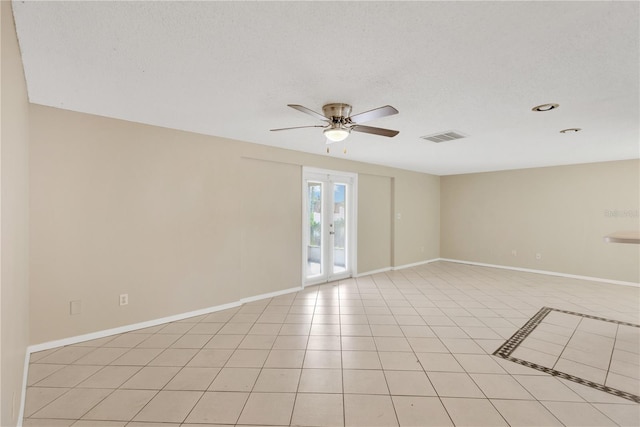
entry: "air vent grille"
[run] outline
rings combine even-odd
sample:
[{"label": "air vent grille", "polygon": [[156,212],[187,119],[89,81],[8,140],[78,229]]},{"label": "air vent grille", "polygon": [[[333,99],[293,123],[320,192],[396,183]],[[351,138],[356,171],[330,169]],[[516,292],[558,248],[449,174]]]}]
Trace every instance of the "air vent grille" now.
[{"label": "air vent grille", "polygon": [[419,138],[433,142],[438,143],[464,138],[468,136],[460,132],[451,130],[451,131],[442,132],[430,135],[423,136]]}]

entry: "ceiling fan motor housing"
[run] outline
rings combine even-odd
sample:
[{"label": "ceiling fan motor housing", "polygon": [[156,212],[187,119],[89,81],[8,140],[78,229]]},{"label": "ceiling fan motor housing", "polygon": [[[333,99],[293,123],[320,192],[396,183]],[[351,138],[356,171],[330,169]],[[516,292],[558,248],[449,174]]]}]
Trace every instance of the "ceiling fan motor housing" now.
[{"label": "ceiling fan motor housing", "polygon": [[352,109],[351,105],[342,103],[331,103],[323,106],[323,114],[333,123],[346,124],[349,117]]}]

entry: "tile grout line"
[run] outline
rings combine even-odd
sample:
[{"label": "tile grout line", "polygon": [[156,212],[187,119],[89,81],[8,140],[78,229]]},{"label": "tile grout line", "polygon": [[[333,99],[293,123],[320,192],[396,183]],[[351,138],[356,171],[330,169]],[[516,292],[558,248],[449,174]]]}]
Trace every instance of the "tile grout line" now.
[{"label": "tile grout line", "polygon": [[[304,367],[304,362],[306,358],[307,351],[311,330],[311,325],[308,333],[307,338],[300,368],[300,375],[299,375],[295,393],[293,406],[291,412],[289,424],[291,425],[293,421],[293,417],[295,412],[296,406],[298,399],[298,395],[301,381]],[[316,300],[314,303],[314,307],[313,312],[315,316],[315,312],[317,301],[317,294],[316,296]],[[287,314],[291,312],[292,305],[290,305]],[[312,320],[311,324],[313,324],[313,315]]]},{"label": "tile grout line", "polygon": [[[391,394],[391,390],[390,390],[386,376],[384,373],[384,369],[382,369],[382,375],[385,380],[385,384],[389,393],[389,399],[393,408],[396,421],[397,425],[400,426],[400,418],[399,418],[395,403]],[[385,304],[390,311],[393,317],[405,340],[406,340],[406,335],[402,329],[397,322],[397,319],[393,312],[390,308],[385,299]],[[416,359],[417,362],[418,360],[416,355],[413,351],[413,355]],[[376,349],[378,348],[374,337],[374,345],[376,345]],[[381,361],[380,359],[381,368],[384,368]],[[380,360],[379,352],[378,350],[378,357]]]},{"label": "tile grout line", "polygon": [[568,339],[562,350],[558,356],[557,355],[556,361],[551,368],[554,371],[557,364],[562,358],[562,356],[569,345],[572,339],[575,335],[583,319],[581,318],[576,326],[575,326],[573,331],[571,335]]},{"label": "tile grout line", "polygon": [[[485,397],[485,398],[489,403],[505,422],[507,426],[509,423],[500,411],[495,406],[493,403],[471,375],[470,374],[462,365],[458,363],[464,371],[467,376],[480,391]],[[455,358],[452,353],[448,353],[451,355]],[[473,338],[469,336],[469,338],[473,339]],[[466,331],[462,330],[467,334]]]},{"label": "tile grout line", "polygon": [[[134,422],[135,418],[157,397],[163,389],[159,389],[150,400],[146,403],[127,421],[127,425],[132,422]],[[149,363],[156,359],[167,350],[165,348],[165,350],[161,352],[156,356],[150,360],[147,364],[142,367],[141,370],[145,368],[145,367],[149,367]],[[186,367],[188,363],[196,357],[196,355],[200,352],[196,352],[185,364],[183,367]],[[230,317],[230,319],[225,322],[221,322],[225,324],[225,325],[229,323],[231,318],[236,315],[238,311],[236,311],[233,316]],[[208,317],[208,315],[198,321],[197,324],[203,323],[204,320]],[[199,402],[206,392],[206,390],[205,389],[200,397],[196,403],[196,404]],[[188,416],[188,413],[183,420],[182,422],[184,422]],[[224,326],[223,326],[215,333],[217,334]],[[170,380],[162,387],[164,388],[171,380]],[[177,374],[177,373],[172,377],[173,380]],[[194,405],[189,412],[190,413],[192,409],[196,406]],[[184,336],[187,333],[185,332],[186,333],[182,335]],[[119,388],[115,390],[120,390],[120,388]],[[123,385],[127,382],[125,381],[126,382],[121,385]],[[209,322],[204,322],[204,323],[208,323]],[[214,337],[212,336],[211,340]],[[137,348],[137,345],[136,347],[133,348]]]},{"label": "tile grout line", "polygon": [[[342,412],[343,426],[346,426],[346,405],[344,383],[344,363],[343,354],[342,331],[342,320],[341,316],[342,310],[340,290],[338,290],[339,300],[338,311],[339,309],[338,318],[340,329],[340,340],[341,362],[341,376],[342,398]],[[359,289],[357,286],[357,278],[356,280],[356,287],[358,290],[358,295],[360,295]]]},{"label": "tile grout line", "polygon": [[[439,402],[444,409],[452,424],[453,425],[455,426],[455,423],[448,408],[447,407],[444,403],[440,394],[437,389],[433,384],[433,383],[421,361],[418,358],[418,362],[422,368],[428,380],[435,392]],[[439,337],[434,331],[434,335],[439,338]]]},{"label": "tile grout line", "polygon": [[[585,379],[534,363],[521,359],[513,357],[510,355],[527,336],[539,325],[549,312],[554,311],[562,312],[566,314],[581,316],[581,319],[575,327],[571,336],[565,345],[565,349],[581,323],[583,318],[593,318],[594,316],[583,316],[579,313],[558,310],[548,307],[544,307],[533,317],[517,332],[498,349],[492,354],[507,360],[568,380],[629,400],[640,403],[640,396],[590,381]],[[516,342],[514,346],[510,343],[514,338]],[[557,360],[562,356],[560,355]]]},{"label": "tile grout line", "polygon": [[607,370],[603,384],[604,385],[606,385],[608,378],[609,373],[611,369],[611,366],[616,346],[618,332],[620,328],[620,324],[616,325],[616,332],[614,336],[614,341],[612,347],[611,353]]},{"label": "tile grout line", "polygon": [[[247,393],[247,397],[242,406],[238,414],[234,423],[232,424],[237,424],[239,421],[244,411],[251,396],[252,391],[256,384],[261,372],[263,371],[261,367],[260,370],[254,381],[252,387],[251,385],[251,390]],[[238,344],[234,350],[221,368],[220,372],[227,367],[226,365],[233,356],[238,349],[240,349],[240,346],[244,340],[247,336],[250,329],[244,335],[244,337]],[[266,363],[266,358],[264,363],[262,364]],[[255,321],[253,324],[255,325]],[[267,357],[268,359],[268,354]],[[228,367],[231,368],[233,367]]]},{"label": "tile grout line", "polygon": [[[498,304],[502,304],[506,308],[512,309],[514,311],[520,313],[526,313],[532,310],[526,306],[528,305],[523,303],[523,299],[528,295],[530,295],[535,298],[535,301],[551,301],[545,295],[545,291],[536,292],[528,293],[523,298],[519,298],[515,302],[508,299],[513,296],[510,291],[511,288],[507,288],[507,292],[503,292],[503,295],[501,296],[494,291],[500,288],[498,281],[485,280],[485,282],[490,284],[490,288],[488,292],[476,293],[476,290],[483,290],[480,285],[476,284],[481,280],[469,281],[470,274],[469,276],[465,271],[460,270],[455,272],[455,274],[449,276],[446,274],[442,275],[443,279],[442,279],[446,284],[437,281],[432,284],[426,280],[422,284],[423,288],[420,292],[428,299],[425,295],[434,295],[438,296],[442,295],[447,286],[455,291],[455,295],[466,295],[471,297],[470,301],[471,300],[477,301],[478,295],[484,295],[481,302],[485,303],[488,301],[496,301],[491,303],[486,307],[493,306],[498,306]],[[393,309],[397,308],[398,308],[397,312],[402,313],[402,305],[396,305],[396,300],[397,296],[390,292],[391,286],[396,291],[400,292],[403,296],[403,301],[412,299],[406,291],[411,291],[411,285],[408,284],[411,283],[412,277],[402,274],[401,273],[401,277],[396,275],[391,275],[387,274],[380,277],[383,279],[381,283],[375,285],[378,294],[378,298],[372,298],[371,301],[382,301],[387,309],[392,309],[392,307],[388,304],[394,304]],[[341,362],[341,367],[343,386],[342,395],[343,393],[343,421],[346,421],[346,416],[344,412],[344,398],[346,393],[344,393],[344,360],[342,356],[344,349],[342,339],[342,326],[343,328],[342,319],[340,316],[341,310],[340,301],[338,304],[339,309],[338,316],[338,323],[340,327],[340,334],[339,336],[340,340]],[[595,310],[600,310],[596,312],[606,312],[599,308],[595,304],[595,299],[592,303],[589,294],[584,299],[580,299],[579,302],[581,304],[569,304],[573,307],[580,307],[584,306],[588,311],[592,312]],[[398,322],[396,311],[391,310],[391,314],[393,317],[397,326],[399,327],[405,340],[408,340],[407,333]],[[567,304],[566,301],[572,296],[568,293],[563,293],[562,300],[556,300],[557,297],[551,296],[554,302],[562,303]],[[153,358],[140,368],[149,367],[153,360],[155,360],[166,351],[171,347],[164,347],[160,353]],[[478,345],[479,345],[483,352],[482,354],[489,354],[486,343],[480,344],[476,343],[477,340],[470,338],[469,339]],[[507,318],[511,319],[514,318],[515,314],[509,314],[503,309],[504,314],[500,314],[496,317]],[[481,317],[481,313],[467,310],[470,314],[471,318],[479,319]],[[590,403],[590,407],[595,408],[594,403],[584,398],[576,391],[572,389],[572,392],[579,396],[584,400]],[[442,402],[442,400],[434,388],[435,393],[448,416],[451,418],[447,409]],[[371,334],[372,339],[378,355],[378,359],[381,364],[381,362],[377,345],[375,341],[375,337]],[[455,312],[455,307],[452,307],[451,310],[447,311],[448,315],[444,313],[442,314],[449,319],[450,314]],[[394,411],[396,416],[396,419],[399,423],[398,412],[396,409],[392,398],[392,403],[394,407]],[[178,371],[173,377],[174,378],[184,369],[189,362],[187,361],[185,365],[180,369]],[[152,333],[151,335],[161,335],[162,328]],[[386,385],[390,395],[391,393],[388,381],[385,374],[385,379]],[[129,378],[124,380],[123,384],[127,382],[131,377],[135,376],[137,372],[133,372]],[[96,372],[88,377],[89,378],[101,371],[107,366],[102,366],[102,369],[100,369]],[[186,336],[188,331],[184,331],[178,340],[179,340]],[[90,351],[87,355],[95,352],[95,351],[101,347],[97,347]],[[491,399],[484,397],[486,398],[476,398],[479,400],[489,400],[492,404]],[[245,339],[249,336],[249,332],[247,332],[243,335],[243,339]],[[452,354],[455,358],[455,355],[449,348],[445,346],[450,354]],[[291,311],[293,306],[291,302],[288,306],[288,310]],[[309,331],[307,337],[307,346],[308,348],[308,343],[311,331]],[[210,342],[217,333],[213,333],[211,337],[207,343]],[[442,339],[438,335],[434,333],[435,337],[442,342]],[[460,317],[455,315],[451,318],[457,325],[457,322],[455,322],[455,318]],[[233,349],[232,353],[238,350],[239,344]],[[266,361],[262,365],[260,372],[265,368]],[[303,361],[306,357],[306,352],[307,350],[305,346]],[[216,376],[221,372],[219,371],[213,378],[211,382],[215,381]],[[294,404],[292,411],[292,417],[295,410],[295,399]],[[270,352],[273,351],[275,340],[271,347]],[[316,303],[317,305],[318,295],[316,290]],[[515,374],[507,372],[512,378]],[[69,366],[74,365],[74,362],[71,363],[64,366]],[[555,417],[555,414],[551,413],[545,406],[545,409],[549,412]],[[134,348],[136,347],[127,348],[127,352]],[[464,371],[469,375],[469,372],[463,367]],[[298,390],[300,383],[300,378],[298,378]],[[534,281],[528,281],[529,286]],[[284,320],[281,324],[280,330],[282,329]],[[414,356],[416,355],[415,350],[412,349]],[[252,391],[255,387],[255,381],[252,387]],[[256,324],[258,320],[255,320],[252,324]],[[426,289],[427,293],[426,294],[422,291]],[[314,314],[320,314],[315,312],[315,305],[314,308]],[[205,349],[203,345],[200,349],[201,350]],[[540,403],[541,401],[537,399],[534,400]],[[197,404],[192,407],[192,411],[198,403],[196,403]],[[527,281],[523,280],[522,283],[527,283]],[[426,277],[434,277],[433,273],[432,275]],[[370,307],[375,307],[375,303],[374,305],[370,305]],[[276,338],[280,336],[278,332]],[[263,313],[266,309],[263,307]],[[465,330],[465,335],[469,336],[468,335]],[[172,381],[171,378],[167,384]],[[203,393],[203,395],[206,393],[206,389]],[[452,399],[457,399],[457,397],[453,397]],[[414,270],[420,271],[418,268]],[[365,298],[365,300],[369,300],[369,298]],[[290,418],[290,422],[292,422],[292,418]],[[422,367],[423,372],[425,367]],[[487,278],[491,276],[486,275]],[[463,318],[467,316],[462,315]],[[494,328],[489,327],[490,330]],[[614,349],[615,347],[615,340],[614,342]],[[163,387],[161,391],[165,390]],[[69,391],[67,390],[63,395]],[[419,360],[417,361],[422,365]],[[45,378],[38,380],[41,381]],[[391,297],[391,300],[387,299]],[[466,319],[465,321],[462,323],[466,323]],[[577,329],[573,331],[575,333]],[[610,365],[612,360],[610,359]],[[50,405],[53,402],[49,402]],[[372,296],[370,295],[364,295],[367,296]],[[557,311],[562,311],[560,310],[554,310]],[[626,311],[623,310],[621,313]],[[53,373],[48,376],[55,374]],[[365,286],[368,288],[370,286]],[[314,318],[312,315],[312,320]],[[243,412],[241,410],[240,414]],[[602,414],[605,416],[607,414]],[[614,302],[609,303],[613,304]],[[202,319],[199,321],[202,322]],[[425,271],[425,269],[421,271]],[[595,309],[592,307],[596,307]],[[483,341],[482,339],[479,341]],[[192,358],[196,356],[194,355]],[[510,361],[506,359],[504,360]],[[501,415],[500,411],[498,411]],[[326,314],[328,313],[321,313]],[[383,373],[384,375],[384,368]],[[296,396],[297,398],[297,391]]]},{"label": "tile grout line", "polygon": [[[194,410],[200,402],[205,396],[211,386],[215,380],[220,374],[224,368],[225,367],[220,367],[217,373],[213,377],[208,386],[203,390],[201,395],[187,413],[183,419],[181,424],[184,424]],[[193,357],[189,359],[178,373],[182,371],[196,356],[196,355],[200,353],[198,352],[193,355]],[[216,336],[221,328],[215,333],[211,335],[213,336],[204,344],[200,350],[201,351],[203,350],[208,343],[212,340],[214,336]],[[233,317],[233,316],[224,324],[226,325]],[[170,380],[165,386],[165,387],[172,381]],[[215,351],[217,349],[211,349]],[[239,312],[240,310],[236,311]],[[198,323],[202,323],[202,320],[201,322]],[[238,347],[240,344],[239,342]],[[271,299],[268,300],[271,301]]]}]

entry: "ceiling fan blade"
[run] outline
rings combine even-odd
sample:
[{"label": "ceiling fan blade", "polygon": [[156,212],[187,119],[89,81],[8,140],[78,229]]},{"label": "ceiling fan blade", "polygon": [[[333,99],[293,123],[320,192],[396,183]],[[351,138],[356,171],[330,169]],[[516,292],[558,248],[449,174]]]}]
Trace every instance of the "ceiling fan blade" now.
[{"label": "ceiling fan blade", "polygon": [[288,106],[297,110],[315,117],[320,120],[324,121],[328,121],[328,119],[323,115],[307,108],[303,106],[295,104],[288,104]]},{"label": "ceiling fan blade", "polygon": [[356,125],[351,128],[352,132],[353,131],[372,134],[388,137],[393,137],[397,135],[399,131],[381,128],[368,126]]},{"label": "ceiling fan blade", "polygon": [[352,123],[362,123],[387,116],[397,114],[398,110],[391,106],[388,105],[381,107],[351,116],[350,119]]},{"label": "ceiling fan blade", "polygon": [[279,131],[295,129],[306,128],[318,128],[318,127],[322,128],[327,127],[324,125],[312,125],[308,126],[302,126],[292,127],[282,128],[272,129],[269,131]]}]

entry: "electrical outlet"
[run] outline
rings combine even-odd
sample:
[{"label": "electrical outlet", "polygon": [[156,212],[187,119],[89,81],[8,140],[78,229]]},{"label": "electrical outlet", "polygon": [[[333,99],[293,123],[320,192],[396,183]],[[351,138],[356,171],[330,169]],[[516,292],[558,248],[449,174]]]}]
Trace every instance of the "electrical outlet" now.
[{"label": "electrical outlet", "polygon": [[424,246],[421,246],[420,248],[421,252],[424,252],[425,250]]},{"label": "electrical outlet", "polygon": [[512,256],[516,257],[517,255],[517,250],[513,249],[512,252],[511,250]]},{"label": "electrical outlet", "polygon": [[536,256],[536,260],[541,260],[542,258],[542,257],[541,253],[536,253],[535,258]]},{"label": "electrical outlet", "polygon": [[129,299],[128,294],[120,294],[119,299],[119,305],[121,306],[128,305],[129,301]]},{"label": "electrical outlet", "polygon": [[402,217],[401,213],[397,213],[396,216],[396,220],[401,220],[401,215]]}]

